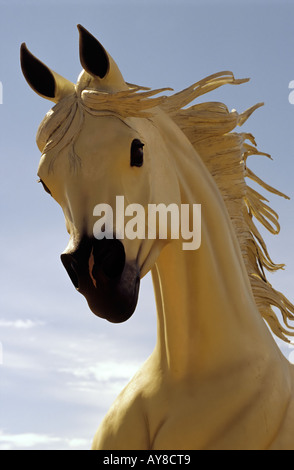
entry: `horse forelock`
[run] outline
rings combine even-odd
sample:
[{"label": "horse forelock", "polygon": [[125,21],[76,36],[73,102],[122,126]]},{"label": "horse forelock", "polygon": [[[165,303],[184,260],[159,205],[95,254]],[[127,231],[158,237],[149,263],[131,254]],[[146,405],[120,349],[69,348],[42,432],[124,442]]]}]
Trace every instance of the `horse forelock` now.
[{"label": "horse forelock", "polygon": [[[42,153],[46,153],[49,149],[56,148],[54,161],[62,149],[71,144],[73,147],[82,127],[85,113],[99,117],[107,115],[112,115],[123,119],[130,117],[150,118],[153,114],[152,109],[161,105],[166,101],[166,96],[155,96],[171,88],[165,88],[154,90],[148,88],[130,84],[128,90],[120,91],[113,93],[104,92],[92,87],[91,78],[84,73],[80,77],[76,87],[76,91],[71,95],[64,98],[51,109],[46,115],[39,127],[36,138],[38,147]],[[76,159],[80,160],[72,148],[69,154],[72,162]],[[52,170],[54,162],[52,162],[51,169]]]}]

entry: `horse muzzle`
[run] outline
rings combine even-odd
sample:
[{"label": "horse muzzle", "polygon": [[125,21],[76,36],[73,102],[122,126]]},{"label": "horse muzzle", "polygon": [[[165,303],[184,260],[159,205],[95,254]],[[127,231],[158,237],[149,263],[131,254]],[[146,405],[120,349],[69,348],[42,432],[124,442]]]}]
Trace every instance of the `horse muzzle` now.
[{"label": "horse muzzle", "polygon": [[81,240],[76,248],[67,250],[61,255],[61,260],[67,272],[77,291],[81,293],[86,299],[90,308],[94,314],[113,323],[120,323],[129,319],[134,312],[137,304],[140,282],[140,274],[136,262],[128,263],[126,260],[125,250],[123,244],[118,239],[105,239],[99,240],[85,236]]}]

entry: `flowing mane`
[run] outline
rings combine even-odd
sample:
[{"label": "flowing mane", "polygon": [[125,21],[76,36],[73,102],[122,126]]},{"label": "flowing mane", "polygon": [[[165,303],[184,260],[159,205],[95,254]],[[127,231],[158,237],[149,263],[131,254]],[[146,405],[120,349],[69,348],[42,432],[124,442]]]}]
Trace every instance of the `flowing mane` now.
[{"label": "flowing mane", "polygon": [[[129,84],[129,90],[113,93],[105,93],[92,88],[88,74],[82,74],[76,86],[75,93],[65,98],[46,115],[38,130],[37,141],[40,150],[44,153],[54,147],[56,151],[56,159],[63,148],[70,145],[69,158],[73,170],[82,164],[74,148],[74,144],[82,128],[85,113],[98,116],[110,114],[123,119],[130,117],[152,118],[152,108],[159,106],[164,111],[173,119],[188,138],[212,175],[224,200],[238,239],[257,307],[275,335],[289,343],[287,336],[294,336],[294,327],[288,323],[294,319],[294,307],[283,294],[274,289],[266,278],[265,269],[272,272],[285,268],[283,264],[277,264],[272,261],[265,242],[254,222],[255,217],[271,234],[279,234],[280,228],[277,213],[267,204],[268,200],[247,184],[247,177],[271,193],[289,199],[288,197],[264,182],[247,167],[247,158],[252,155],[262,155],[272,158],[268,154],[258,151],[253,134],[235,132],[236,126],[242,126],[255,110],[264,104],[260,103],[239,115],[236,110],[229,111],[223,103],[207,102],[185,107],[197,98],[225,84],[243,84],[249,79],[237,80],[231,72],[220,72],[204,79],[184,90],[169,96],[154,96],[171,89],[167,88],[152,91],[147,88]],[[281,311],[282,321],[280,321],[273,307]],[[54,158],[49,169],[53,172]]]},{"label": "flowing mane", "polygon": [[[249,80],[236,80],[231,72],[223,72],[208,77],[185,90],[170,97],[163,106],[175,121],[191,142],[213,177],[223,197],[237,236],[256,303],[260,313],[275,334],[284,341],[289,342],[288,336],[294,336],[293,326],[289,325],[289,321],[294,319],[294,307],[284,295],[273,288],[266,278],[264,269],[273,272],[284,268],[284,264],[277,264],[272,261],[265,242],[254,222],[255,217],[271,234],[279,234],[280,228],[277,213],[267,204],[268,200],[247,184],[246,178],[250,179],[271,193],[289,199],[286,195],[270,186],[263,181],[247,167],[247,158],[252,155],[262,155],[271,158],[268,154],[258,151],[253,134],[233,132],[237,126],[242,126],[255,110],[264,104],[260,103],[239,114],[234,110],[230,112],[224,104],[212,102],[197,104],[186,109],[184,107],[198,97],[224,84],[240,84]],[[273,307],[279,308],[285,326],[282,325]]]}]

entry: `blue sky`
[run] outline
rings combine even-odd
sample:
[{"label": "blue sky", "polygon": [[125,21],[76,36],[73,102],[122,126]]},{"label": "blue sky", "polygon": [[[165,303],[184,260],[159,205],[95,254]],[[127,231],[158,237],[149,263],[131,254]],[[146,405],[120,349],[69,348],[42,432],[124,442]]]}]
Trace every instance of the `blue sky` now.
[{"label": "blue sky", "polygon": [[[269,278],[275,287],[283,291],[293,302],[294,256],[292,247],[294,232],[294,196],[293,192],[294,152],[293,146],[294,106],[289,103],[289,84],[294,78],[294,5],[292,1],[278,0],[257,1],[140,0],[70,1],[0,0],[0,80],[3,86],[3,102],[0,106],[0,156],[1,160],[0,211],[1,221],[0,242],[1,257],[0,340],[4,362],[0,366],[0,449],[87,449],[98,425],[116,396],[153,349],[156,335],[156,315],[150,276],[144,280],[136,313],[125,325],[110,325],[91,314],[83,297],[75,292],[59,259],[68,241],[61,210],[37,183],[36,173],[40,155],[35,142],[38,125],[52,105],[32,92],[22,76],[19,64],[19,46],[25,41],[30,50],[56,72],[75,82],[80,72],[77,24],[81,23],[96,36],[115,59],[127,81],[156,88],[168,86],[178,91],[214,72],[231,69],[238,78],[251,77],[250,83],[237,87],[226,87],[212,93],[208,100],[221,101],[241,112],[257,102],[264,101],[266,105],[255,113],[243,129],[255,135],[260,149],[272,154],[274,161],[252,156],[250,165],[260,176],[292,197],[291,202],[270,196],[271,205],[280,213],[282,232],[278,237],[265,236],[274,260],[287,263],[287,270]],[[289,356],[291,349],[282,345],[283,352]]]}]

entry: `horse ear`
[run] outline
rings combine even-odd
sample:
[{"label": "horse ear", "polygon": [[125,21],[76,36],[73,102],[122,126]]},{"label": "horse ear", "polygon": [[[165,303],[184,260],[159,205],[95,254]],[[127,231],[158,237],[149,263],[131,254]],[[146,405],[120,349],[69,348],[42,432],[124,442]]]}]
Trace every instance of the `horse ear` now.
[{"label": "horse ear", "polygon": [[99,77],[101,79],[105,78],[105,77],[109,71],[110,66],[110,62],[109,57],[106,51],[97,39],[85,29],[82,25],[78,25],[78,29],[80,34],[79,48],[80,56],[80,60],[83,67],[89,74],[95,77]]},{"label": "horse ear", "polygon": [[37,94],[56,103],[66,96],[74,93],[75,89],[74,84],[50,69],[32,54],[27,48],[25,43],[21,44],[20,57],[22,71],[28,83]]},{"label": "horse ear", "polygon": [[82,26],[78,24],[78,28],[80,36],[79,42],[80,60],[84,69],[96,82],[97,88],[110,92],[119,90],[123,90],[128,88],[117,65],[108,52],[104,48],[97,39]]}]

